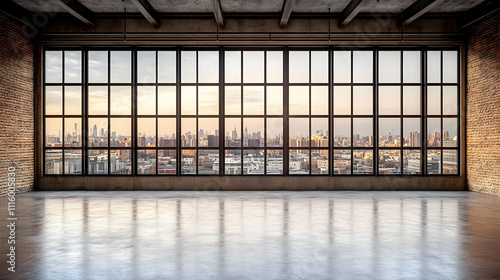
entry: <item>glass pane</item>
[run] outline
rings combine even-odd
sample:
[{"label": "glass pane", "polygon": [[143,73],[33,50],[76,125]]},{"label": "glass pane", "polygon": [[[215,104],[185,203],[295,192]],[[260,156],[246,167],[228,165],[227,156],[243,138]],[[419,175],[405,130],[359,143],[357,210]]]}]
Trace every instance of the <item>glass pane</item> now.
[{"label": "glass pane", "polygon": [[195,115],[196,113],[196,86],[182,86],[181,89],[181,114],[184,115]]},{"label": "glass pane", "polygon": [[264,83],[264,51],[243,51],[243,83]]},{"label": "glass pane", "polygon": [[334,87],[334,114],[337,115],[350,115],[351,113],[351,87],[349,86],[338,86]]},{"label": "glass pane", "polygon": [[289,83],[309,83],[309,51],[289,51]]},{"label": "glass pane", "polygon": [[104,86],[88,86],[88,109],[89,115],[108,115],[108,87]]},{"label": "glass pane", "polygon": [[329,150],[311,150],[311,174],[318,174],[327,175],[329,174],[328,159]]},{"label": "glass pane", "polygon": [[441,150],[428,150],[427,153],[427,174],[441,174]]},{"label": "glass pane", "polygon": [[353,51],[353,83],[373,83],[373,51]]},{"label": "glass pane", "polygon": [[64,68],[65,74],[65,83],[81,83],[81,66],[82,64],[81,51],[65,51],[65,70]]},{"label": "glass pane", "polygon": [[373,119],[369,118],[354,118],[353,121],[353,139],[352,139],[354,147],[373,147]]},{"label": "glass pane", "polygon": [[132,147],[131,118],[110,118],[110,129],[111,133],[110,146],[113,147]]},{"label": "glass pane", "polygon": [[138,133],[137,144],[138,147],[155,147],[156,145],[156,119],[154,118],[138,118],[137,121],[137,129]]},{"label": "glass pane", "polygon": [[353,174],[373,174],[373,151],[371,150],[354,150],[353,153]]},{"label": "glass pane", "polygon": [[400,164],[401,156],[401,151],[399,150],[379,150],[379,171],[378,171],[380,175],[393,174],[400,174],[401,172],[401,162]]},{"label": "glass pane", "polygon": [[421,79],[420,56],[421,55],[420,51],[403,51],[403,82],[406,83],[420,83]]},{"label": "glass pane", "polygon": [[428,118],[427,121],[427,146],[430,147],[441,147],[441,119],[439,118]]},{"label": "glass pane", "polygon": [[335,51],[334,54],[334,83],[350,83],[351,81],[351,51]]},{"label": "glass pane", "polygon": [[65,114],[70,115],[81,115],[81,99],[82,95],[81,90],[81,86],[65,86],[64,90],[65,98],[65,106],[64,108]]},{"label": "glass pane", "polygon": [[224,174],[227,175],[237,175],[241,174],[241,150],[225,150],[225,169]]},{"label": "glass pane", "polygon": [[349,118],[335,118],[334,121],[334,143],[335,147],[350,147],[351,145],[351,119]]},{"label": "glass pane", "polygon": [[158,146],[161,147],[176,147],[176,119],[174,118],[158,118],[158,139],[159,137]]},{"label": "glass pane", "polygon": [[198,103],[198,115],[219,115],[219,107],[218,96],[219,98],[218,86],[200,86],[198,89],[199,96]]},{"label": "glass pane", "polygon": [[46,118],[45,121],[45,133],[46,141],[45,139],[46,147],[62,147],[62,138],[63,134],[62,127],[62,118]]},{"label": "glass pane", "polygon": [[198,83],[219,83],[219,51],[199,51],[198,54]]},{"label": "glass pane", "polygon": [[88,121],[89,134],[88,137],[88,147],[108,147],[108,118],[89,118]]},{"label": "glass pane", "polygon": [[309,86],[289,86],[289,115],[309,115]]},{"label": "glass pane", "polygon": [[45,54],[45,82],[48,83],[62,83],[62,51],[46,51]]},{"label": "glass pane", "polygon": [[110,174],[116,174],[127,175],[125,174],[131,175],[132,173],[132,154],[131,150],[111,150],[110,153]]},{"label": "glass pane", "polygon": [[158,51],[158,83],[176,83],[176,51]]},{"label": "glass pane", "polygon": [[142,175],[147,174],[156,174],[156,151],[154,150],[137,150],[137,155],[138,159],[137,166],[137,173]]},{"label": "glass pane", "polygon": [[455,86],[443,86],[443,115],[457,115],[458,105],[458,98],[457,87]]},{"label": "glass pane", "polygon": [[[156,87],[154,86],[138,86],[137,89],[137,114],[140,115],[156,115]],[[190,101],[193,102],[193,100]]]},{"label": "glass pane", "polygon": [[398,115],[401,113],[400,108],[401,101],[400,86],[379,86],[379,115]]},{"label": "glass pane", "polygon": [[441,100],[440,87],[438,86],[430,86],[428,87],[427,100],[427,114],[430,115],[440,115],[441,113],[440,106],[441,108]]},{"label": "glass pane", "polygon": [[45,114],[48,115],[62,115],[62,87],[60,86],[46,86],[45,89]]},{"label": "glass pane", "polygon": [[111,70],[110,68],[111,74],[111,83],[131,83],[131,51],[111,51]]},{"label": "glass pane", "polygon": [[458,143],[458,122],[456,118],[444,118],[443,121],[443,147],[457,147]]},{"label": "glass pane", "polygon": [[241,52],[239,51],[226,51],[225,54],[225,83],[240,83],[241,81]]},{"label": "glass pane", "polygon": [[182,150],[181,155],[181,174],[196,174],[196,150]]},{"label": "glass pane", "polygon": [[264,86],[245,86],[243,89],[243,101],[244,109],[243,113],[246,115],[264,115]]},{"label": "glass pane", "polygon": [[198,147],[219,147],[219,118],[199,118],[198,121],[199,138]]},{"label": "glass pane", "polygon": [[158,150],[158,174],[163,175],[173,175],[177,174],[177,151],[175,150]]},{"label": "glass pane", "polygon": [[404,86],[403,89],[403,114],[406,115],[419,115],[421,114],[420,109],[421,100],[420,87],[418,86]]},{"label": "glass pane", "polygon": [[82,145],[81,128],[82,130],[81,123],[81,119],[79,118],[65,118],[64,121],[64,146],[67,147],[81,147]]},{"label": "glass pane", "polygon": [[196,124],[196,119],[194,118],[182,118],[181,121],[181,147],[196,147],[197,143],[197,139],[196,137],[197,133]]},{"label": "glass pane", "polygon": [[264,174],[264,163],[265,161],[264,156],[265,158],[264,150],[244,150],[243,153],[243,174],[246,175],[260,174]]},{"label": "glass pane", "polygon": [[89,78],[88,79],[89,83],[108,83],[108,51],[88,51],[88,74]]},{"label": "glass pane", "polygon": [[355,86],[353,89],[353,115],[373,115],[373,90],[371,86]]},{"label": "glass pane", "polygon": [[379,147],[401,147],[400,130],[401,122],[400,118],[379,118]]},{"label": "glass pane", "polygon": [[267,83],[282,83],[283,81],[283,52],[281,51],[267,51]]},{"label": "glass pane", "polygon": [[411,174],[415,175],[417,174],[421,174],[421,154],[420,150],[403,150],[403,168],[404,174]]},{"label": "glass pane", "polygon": [[63,170],[62,157],[62,150],[46,150],[45,153],[45,174],[51,175],[54,174],[62,174]]},{"label": "glass pane", "polygon": [[268,175],[274,175],[283,174],[283,150],[267,150],[266,159],[267,163],[266,164],[266,171]]},{"label": "glass pane", "polygon": [[329,81],[328,77],[329,69],[329,58],[328,51],[311,51],[311,83],[328,83]]},{"label": "glass pane", "polygon": [[110,113],[112,115],[131,115],[131,88],[128,86],[112,86],[110,89],[111,104]]},{"label": "glass pane", "polygon": [[289,118],[289,147],[309,147],[309,118]]},{"label": "glass pane", "polygon": [[458,151],[456,150],[444,150],[443,153],[443,174],[458,174]]},{"label": "glass pane", "polygon": [[107,150],[89,150],[88,153],[88,174],[94,175],[95,174],[108,174],[108,155]]},{"label": "glass pane", "polygon": [[176,115],[176,87],[174,86],[158,86],[158,115]]},{"label": "glass pane", "polygon": [[241,115],[241,87],[237,86],[226,86],[224,96],[225,94],[225,114],[228,115]]},{"label": "glass pane", "polygon": [[65,150],[64,153],[64,173],[66,174],[77,175],[81,175],[82,173],[82,151],[80,150]]},{"label": "glass pane", "polygon": [[282,115],[283,113],[283,87],[281,86],[268,86],[267,89],[267,115]]},{"label": "glass pane", "polygon": [[267,118],[267,147],[283,147],[283,119],[281,118]]},{"label": "glass pane", "polygon": [[328,110],[329,106],[328,91],[328,86],[312,86],[311,89],[311,115],[329,115]]},{"label": "glass pane", "polygon": [[196,68],[196,51],[182,51],[181,54],[181,82],[184,83],[195,83],[197,79],[196,78],[197,69]]},{"label": "glass pane", "polygon": [[138,83],[156,83],[156,51],[137,51],[137,79]]},{"label": "glass pane", "polygon": [[401,51],[379,51],[379,83],[401,83]]},{"label": "glass pane", "polygon": [[439,51],[428,51],[427,54],[427,82],[430,83],[440,83],[441,81],[441,52]]},{"label": "glass pane", "polygon": [[226,136],[225,137],[225,147],[241,147],[241,118],[226,118],[225,121]]},{"label": "glass pane", "polygon": [[291,149],[289,152],[289,174],[300,174],[302,175],[309,174],[310,167],[309,160],[309,150],[297,150]]},{"label": "glass pane", "polygon": [[329,145],[329,136],[328,138],[329,130],[329,125],[328,118],[312,118],[311,121],[311,147],[328,147]]},{"label": "glass pane", "polygon": [[198,174],[213,174],[211,175],[219,174],[219,154],[218,150],[199,150],[198,153]]},{"label": "glass pane", "polygon": [[345,175],[350,175],[351,173],[351,151],[349,150],[334,150],[334,165],[333,170],[334,174]]},{"label": "glass pane", "polygon": [[404,118],[403,121],[403,127],[404,147],[420,147],[421,145],[420,123],[420,118]]},{"label": "glass pane", "polygon": [[244,129],[243,134],[243,147],[264,147],[264,119],[260,118],[245,118],[243,121],[243,125]]},{"label": "glass pane", "polygon": [[443,83],[457,83],[458,70],[457,67],[458,60],[457,51],[443,51]]}]

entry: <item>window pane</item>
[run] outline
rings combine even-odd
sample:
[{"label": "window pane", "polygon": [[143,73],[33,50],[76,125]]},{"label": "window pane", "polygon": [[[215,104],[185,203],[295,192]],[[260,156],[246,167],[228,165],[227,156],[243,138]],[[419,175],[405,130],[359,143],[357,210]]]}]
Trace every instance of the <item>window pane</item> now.
[{"label": "window pane", "polygon": [[309,51],[289,51],[289,83],[309,83]]},{"label": "window pane", "polygon": [[329,58],[328,51],[312,51],[311,54],[311,83],[328,83],[329,81],[328,77],[329,69]]},{"label": "window pane", "polygon": [[137,165],[137,173],[142,175],[147,174],[152,174],[150,175],[156,174],[156,151],[154,150],[138,150],[137,153],[138,160]]},{"label": "window pane", "polygon": [[428,150],[427,153],[427,174],[441,174],[441,150]]},{"label": "window pane", "polygon": [[198,72],[199,70],[198,79],[198,83],[219,83],[219,51],[198,51]]},{"label": "window pane", "polygon": [[198,127],[199,133],[198,131],[199,138],[198,147],[219,147],[219,118],[200,118],[198,121]]},{"label": "window pane", "polygon": [[264,147],[264,119],[260,118],[245,118],[243,121],[243,125],[244,129],[243,134],[243,147]]},{"label": "window pane", "polygon": [[353,83],[373,83],[373,51],[353,51]]},{"label": "window pane", "polygon": [[46,141],[45,139],[46,147],[62,147],[62,138],[63,134],[62,125],[62,118],[46,118],[45,121],[45,133]]},{"label": "window pane", "polygon": [[113,147],[132,147],[131,126],[131,118],[111,118],[110,123],[110,129],[111,133],[110,146]]},{"label": "window pane", "polygon": [[219,155],[218,150],[199,150],[198,153],[198,174],[219,174]]},{"label": "window pane", "polygon": [[88,174],[94,175],[95,174],[108,174],[108,155],[107,150],[89,150],[88,153]]},{"label": "window pane", "polygon": [[108,83],[108,51],[88,51],[88,74],[89,78],[88,79],[89,83]]},{"label": "window pane", "polygon": [[131,115],[131,88],[128,86],[112,86],[110,89],[111,101],[110,115]]},{"label": "window pane", "polygon": [[379,150],[379,174],[383,175],[388,174],[400,174],[401,172],[401,162],[400,164],[401,156],[401,151],[399,150]]},{"label": "window pane", "polygon": [[176,147],[176,119],[174,118],[158,118],[158,139],[159,137],[158,146],[161,147]]},{"label": "window pane", "polygon": [[108,147],[108,118],[88,118],[88,124],[89,132],[88,139],[89,143],[88,144],[89,147]]},{"label": "window pane", "polygon": [[328,159],[329,150],[311,150],[311,174],[321,174],[325,175],[329,174]]},{"label": "window pane", "polygon": [[65,86],[64,90],[65,98],[65,102],[64,113],[68,115],[81,115],[81,99],[82,95],[81,90],[81,86]]},{"label": "window pane", "polygon": [[430,147],[441,147],[441,119],[439,118],[428,118],[427,121],[427,146]]},{"label": "window pane", "polygon": [[66,174],[77,175],[81,175],[82,173],[82,151],[80,150],[65,150],[64,153],[64,173]]},{"label": "window pane", "polygon": [[334,54],[334,83],[350,83],[351,81],[351,51],[335,51]]},{"label": "window pane", "polygon": [[184,115],[196,115],[196,86],[182,86],[181,89],[181,114]]},{"label": "window pane", "polygon": [[237,175],[241,174],[241,150],[226,150],[225,153],[225,169],[224,174],[227,175]]},{"label": "window pane", "polygon": [[353,121],[353,147],[372,147],[373,143],[373,119],[369,118],[355,118]]},{"label": "window pane", "polygon": [[456,86],[443,86],[443,115],[457,115],[457,106],[458,108],[457,101],[458,97],[457,88]]},{"label": "window pane", "polygon": [[132,174],[132,154],[131,150],[111,150],[110,153],[110,174],[121,174],[123,175],[128,174],[128,175]]},{"label": "window pane", "polygon": [[399,51],[379,51],[379,83],[397,83],[401,82],[401,52]]},{"label": "window pane", "polygon": [[267,164],[266,171],[268,175],[272,175],[283,174],[283,150],[267,150],[267,157],[266,155]]},{"label": "window pane", "polygon": [[65,83],[81,83],[81,51],[65,51],[65,70],[64,68],[65,74]]},{"label": "window pane", "polygon": [[241,118],[226,118],[225,121],[226,136],[225,137],[225,146],[228,147],[241,147]]},{"label": "window pane", "polygon": [[81,123],[81,118],[65,118],[64,121],[64,146],[67,147],[81,147],[82,145],[81,128],[82,130]]},{"label": "window pane", "polygon": [[197,73],[196,64],[196,51],[182,51],[181,54],[181,82],[184,83],[195,83],[196,81],[196,71]]},{"label": "window pane", "polygon": [[457,55],[457,51],[443,51],[443,83],[457,83],[458,70],[457,67],[458,60]]},{"label": "window pane", "polygon": [[373,90],[371,86],[357,86],[353,88],[353,115],[373,115]]},{"label": "window pane", "polygon": [[421,53],[418,51],[403,51],[403,82],[406,83],[420,83],[421,79],[420,57]]},{"label": "window pane", "polygon": [[328,95],[328,86],[312,86],[311,89],[311,115],[328,115],[329,102]]},{"label": "window pane", "polygon": [[264,115],[264,87],[260,86],[246,86],[243,88],[244,108],[244,115]]},{"label": "window pane", "polygon": [[182,150],[181,159],[181,174],[196,174],[196,150]]},{"label": "window pane", "polygon": [[137,79],[138,83],[156,83],[156,51],[137,51]]},{"label": "window pane", "polygon": [[45,89],[45,114],[48,115],[62,115],[62,87],[60,86],[46,86]]},{"label": "window pane", "polygon": [[349,118],[335,118],[334,121],[334,143],[335,147],[350,147],[351,145],[351,119]]},{"label": "window pane", "polygon": [[267,83],[282,83],[283,81],[283,52],[281,51],[269,51],[265,54],[267,54]]},{"label": "window pane", "polygon": [[244,51],[243,54],[243,83],[264,83],[264,51]]},{"label": "window pane", "polygon": [[334,114],[337,115],[350,115],[351,113],[351,87],[349,86],[338,86],[334,87]]},{"label": "window pane", "polygon": [[241,115],[241,87],[237,86],[226,86],[224,96],[225,94],[225,114],[228,115]]},{"label": "window pane", "polygon": [[420,118],[404,118],[403,121],[403,128],[404,146],[407,147],[420,147],[421,145],[420,123]]},{"label": "window pane", "polygon": [[48,83],[62,83],[62,51],[46,51],[45,54],[45,82]]},{"label": "window pane", "polygon": [[218,115],[219,111],[219,106],[218,99],[219,95],[218,86],[200,86],[198,89],[199,93],[198,106],[198,115]]},{"label": "window pane", "polygon": [[401,101],[400,86],[379,86],[379,115],[398,115],[401,113],[400,108]]},{"label": "window pane", "polygon": [[289,86],[289,115],[309,115],[309,86]]},{"label": "window pane", "polygon": [[196,125],[196,119],[194,118],[182,118],[181,121],[181,147],[196,147],[197,143],[196,132],[197,132]]},{"label": "window pane", "polygon": [[400,129],[401,123],[400,122],[400,118],[379,118],[379,147],[400,147],[401,145],[400,133]]},{"label": "window pane", "polygon": [[289,174],[303,174],[301,175],[309,174],[310,167],[309,164],[309,150],[297,150],[291,149],[289,152]]},{"label": "window pane", "polygon": [[108,87],[104,86],[88,86],[88,111],[89,115],[108,115]]},{"label": "window pane", "polygon": [[111,83],[131,83],[131,51],[111,51]]},{"label": "window pane", "polygon": [[404,174],[421,174],[421,154],[420,150],[403,150],[403,160]]},{"label": "window pane", "polygon": [[457,118],[444,118],[443,121],[443,147],[457,147],[458,137],[458,123]]},{"label": "window pane", "polygon": [[427,100],[427,114],[430,115],[440,115],[441,113],[441,108],[440,110],[441,104],[441,98],[440,87],[438,86],[430,86],[428,87]]},{"label": "window pane", "polygon": [[406,115],[419,115],[421,114],[420,109],[421,100],[420,87],[418,86],[404,86],[403,89],[403,114]]},{"label": "window pane", "polygon": [[137,121],[137,128],[138,132],[137,145],[139,147],[155,147],[156,145],[156,119],[154,118],[138,118]]},{"label": "window pane", "polygon": [[354,150],[353,153],[353,174],[373,174],[373,151],[371,150]]},{"label": "window pane", "polygon": [[289,147],[309,147],[309,118],[289,118]]},{"label": "window pane", "polygon": [[239,51],[226,51],[225,54],[225,83],[240,83],[241,81],[241,52]]},{"label": "window pane", "polygon": [[458,151],[456,150],[444,150],[443,153],[443,174],[458,174]]},{"label": "window pane", "polygon": [[281,118],[267,118],[267,147],[283,147],[283,119]]},{"label": "window pane", "polygon": [[311,121],[311,147],[328,147],[329,145],[328,135],[329,129],[329,125],[328,118],[312,118]]},{"label": "window pane", "polygon": [[282,115],[283,113],[283,87],[281,86],[268,86],[267,89],[267,115]]},{"label": "window pane", "polygon": [[176,51],[158,51],[158,83],[176,83]]},{"label": "window pane", "polygon": [[177,174],[177,151],[175,150],[158,150],[158,174],[163,175],[173,175]]},{"label": "window pane", "polygon": [[[156,113],[156,87],[154,86],[138,86],[137,89],[137,114],[140,115],[155,115]],[[193,100],[190,101],[193,102]]]},{"label": "window pane", "polygon": [[441,52],[439,51],[428,51],[427,54],[427,82],[430,83],[440,83],[441,81]]},{"label": "window pane", "polygon": [[334,168],[333,170],[334,174],[345,175],[350,175],[351,173],[351,151],[349,150],[334,150]]},{"label": "window pane", "polygon": [[174,86],[158,86],[158,114],[161,115],[175,115],[176,113],[176,87]]},{"label": "window pane", "polygon": [[264,156],[265,158],[264,150],[243,150],[243,174],[246,175],[260,174],[264,174]]}]

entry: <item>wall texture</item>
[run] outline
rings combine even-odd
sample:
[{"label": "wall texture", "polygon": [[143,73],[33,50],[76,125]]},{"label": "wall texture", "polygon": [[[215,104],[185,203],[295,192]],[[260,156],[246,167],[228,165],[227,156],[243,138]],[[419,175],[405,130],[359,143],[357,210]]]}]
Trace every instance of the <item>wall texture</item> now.
[{"label": "wall texture", "polygon": [[17,192],[23,192],[32,190],[34,185],[34,79],[34,47],[31,41],[23,30],[22,23],[0,13],[0,141],[0,196],[7,195],[9,166],[14,166]]},{"label": "wall texture", "polygon": [[484,193],[500,195],[500,35],[500,14],[474,27],[471,31],[468,44],[467,65],[467,126],[466,130],[467,152],[467,182],[470,190]]}]

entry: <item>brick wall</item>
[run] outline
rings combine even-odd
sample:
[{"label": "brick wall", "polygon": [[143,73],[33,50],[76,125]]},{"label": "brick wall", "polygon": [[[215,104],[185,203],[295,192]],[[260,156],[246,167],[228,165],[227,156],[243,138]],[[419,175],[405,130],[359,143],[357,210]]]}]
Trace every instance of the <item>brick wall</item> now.
[{"label": "brick wall", "polygon": [[500,34],[500,14],[473,28],[470,34],[468,45],[467,64],[467,126],[466,130],[467,152],[467,181],[469,190],[491,194],[500,195]]},{"label": "brick wall", "polygon": [[8,186],[8,169],[10,165],[14,165],[15,171],[17,192],[32,191],[34,184],[34,77],[33,73],[34,47],[31,41],[23,33],[22,24],[0,13],[0,196],[6,195]]}]

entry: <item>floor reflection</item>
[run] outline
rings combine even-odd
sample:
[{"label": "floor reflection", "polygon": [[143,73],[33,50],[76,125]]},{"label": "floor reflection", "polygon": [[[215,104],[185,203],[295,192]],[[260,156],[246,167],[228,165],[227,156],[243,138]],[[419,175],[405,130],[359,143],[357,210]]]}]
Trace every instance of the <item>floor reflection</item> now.
[{"label": "floor reflection", "polygon": [[[17,271],[13,279],[123,279],[382,279],[474,279],[500,276],[500,269],[495,264],[500,263],[500,242],[497,238],[500,228],[500,198],[470,192],[34,192],[18,195]],[[0,245],[2,252],[7,252],[7,244],[3,241]],[[2,209],[6,209],[6,198],[0,198]],[[5,211],[1,211],[0,218],[6,220]],[[8,236],[6,230],[2,228],[2,236]]]}]

